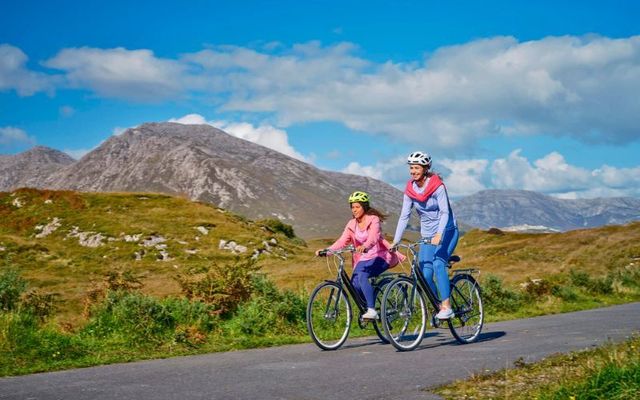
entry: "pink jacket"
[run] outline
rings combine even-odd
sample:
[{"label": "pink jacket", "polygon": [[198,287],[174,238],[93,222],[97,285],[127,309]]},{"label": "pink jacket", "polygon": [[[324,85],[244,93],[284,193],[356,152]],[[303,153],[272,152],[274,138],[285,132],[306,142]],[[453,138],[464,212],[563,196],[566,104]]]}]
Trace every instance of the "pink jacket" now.
[{"label": "pink jacket", "polygon": [[[357,242],[355,232],[357,222],[355,218],[351,219],[347,224],[340,238],[329,247],[332,250],[337,250],[351,243],[356,247],[363,245],[367,252],[367,259],[378,257],[382,258],[388,263],[390,268],[395,266],[400,262],[407,258],[399,252],[389,252],[390,243],[382,237],[379,217],[365,214],[364,218],[365,226],[365,230],[369,233],[366,242]],[[354,253],[352,262],[353,268],[364,255],[360,253]]]}]

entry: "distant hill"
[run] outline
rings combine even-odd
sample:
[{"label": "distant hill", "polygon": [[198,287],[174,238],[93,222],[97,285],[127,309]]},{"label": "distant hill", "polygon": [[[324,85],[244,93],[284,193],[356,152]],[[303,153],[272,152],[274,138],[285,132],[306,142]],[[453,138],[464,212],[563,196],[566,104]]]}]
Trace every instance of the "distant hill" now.
[{"label": "distant hill", "polygon": [[454,202],[453,207],[457,218],[472,226],[486,229],[491,227],[508,228],[512,230],[547,231],[565,231],[574,229],[595,227],[604,225],[621,224],[640,219],[640,199],[632,198],[604,198],[571,200],[559,199],[532,191],[516,190],[485,190]]},{"label": "distant hill", "polygon": [[[311,165],[251,142],[237,138],[208,125],[186,125],[174,123],[149,123],[129,130],[118,136],[112,136],[101,145],[78,161],[52,171],[39,169],[27,180],[21,180],[36,188],[64,189],[95,192],[153,192],[184,196],[190,199],[209,203],[255,219],[276,217],[295,227],[296,233],[304,237],[334,236],[339,234],[350,214],[347,202],[348,195],[355,190],[365,190],[373,196],[373,205],[389,213],[398,213],[403,196],[399,190],[383,182],[368,177],[323,171]],[[11,183],[0,186],[0,190],[9,190],[19,187]]]},{"label": "distant hill", "polygon": [[[58,150],[38,147],[17,155],[0,157],[0,190],[8,191],[21,187],[64,189],[92,192],[146,192],[176,195],[218,206],[253,219],[277,218],[294,227],[297,234],[305,238],[334,237],[339,234],[350,215],[346,199],[353,190],[364,190],[372,194],[374,206],[389,214],[389,218],[382,230],[392,235],[402,199],[401,191],[383,182],[367,177],[321,170],[309,164],[256,144],[230,135],[208,125],[186,125],[174,123],[148,123],[111,137],[77,162]],[[486,190],[453,202],[454,211],[462,229],[499,227],[511,231],[550,232],[617,224],[640,219],[640,199],[622,198],[563,200],[530,191],[506,190]]]},{"label": "distant hill", "polygon": [[37,187],[43,184],[43,180],[62,168],[69,165],[73,164],[75,160],[63,152],[42,146],[37,146],[27,151],[16,155],[0,155],[0,191],[6,191],[21,187]]}]

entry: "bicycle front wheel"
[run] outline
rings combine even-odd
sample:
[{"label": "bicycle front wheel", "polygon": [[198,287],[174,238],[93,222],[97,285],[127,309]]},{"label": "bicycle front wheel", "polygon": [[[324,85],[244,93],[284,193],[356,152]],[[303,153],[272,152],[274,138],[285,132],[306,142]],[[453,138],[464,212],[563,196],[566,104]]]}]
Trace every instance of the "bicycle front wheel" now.
[{"label": "bicycle front wheel", "polygon": [[413,280],[405,277],[401,277],[396,279],[388,285],[383,296],[381,310],[381,318],[386,337],[397,350],[402,351],[407,351],[415,349],[421,343],[426,327],[426,308],[424,299]]},{"label": "bicycle front wheel", "polygon": [[343,288],[334,282],[325,282],[316,287],[312,293],[307,308],[307,327],[311,337],[318,347],[324,350],[334,350],[340,347],[346,340],[348,336],[351,324],[352,317],[351,306]]},{"label": "bicycle front wheel", "polygon": [[[393,281],[393,278],[389,277],[384,277],[377,282],[374,287],[375,303],[375,308],[379,316],[383,315],[382,314],[382,301],[385,290],[389,283]],[[380,316],[380,320],[373,321],[374,330],[378,336],[384,345],[390,343],[386,336],[382,325],[383,323]]]},{"label": "bicycle front wheel", "polygon": [[479,336],[483,326],[484,315],[481,295],[477,281],[471,275],[465,274],[458,274],[453,277],[451,281],[451,304],[454,312],[454,316],[448,320],[450,331],[457,341],[463,344],[471,343],[477,340]]}]

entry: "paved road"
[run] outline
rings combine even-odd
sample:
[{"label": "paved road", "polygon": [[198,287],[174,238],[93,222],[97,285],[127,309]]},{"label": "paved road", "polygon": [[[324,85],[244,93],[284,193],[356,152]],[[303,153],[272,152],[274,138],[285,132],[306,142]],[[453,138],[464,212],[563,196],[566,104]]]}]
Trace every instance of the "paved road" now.
[{"label": "paved road", "polygon": [[489,324],[485,328],[479,342],[468,345],[458,345],[446,330],[431,331],[417,350],[400,354],[391,345],[383,345],[371,338],[348,341],[339,351],[323,352],[311,344],[203,355],[105,366],[0,379],[0,399],[185,399],[310,399],[438,399],[427,388],[475,373],[512,366],[514,361],[522,357],[525,362],[532,362],[554,353],[586,348],[603,344],[608,340],[619,341],[640,332],[640,302],[580,312]]}]

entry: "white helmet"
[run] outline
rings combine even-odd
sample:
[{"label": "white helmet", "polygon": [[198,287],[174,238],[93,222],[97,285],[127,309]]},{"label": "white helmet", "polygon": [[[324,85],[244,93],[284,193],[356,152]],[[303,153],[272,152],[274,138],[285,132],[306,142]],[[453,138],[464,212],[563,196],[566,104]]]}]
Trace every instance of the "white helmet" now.
[{"label": "white helmet", "polygon": [[431,157],[428,153],[420,152],[422,151],[418,151],[410,154],[407,159],[407,163],[410,164],[416,164],[424,166],[428,169],[432,168],[431,167],[432,162]]}]

